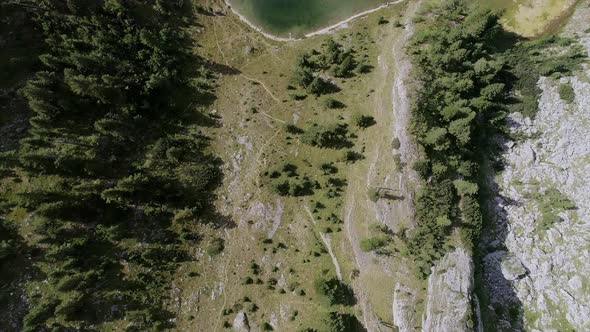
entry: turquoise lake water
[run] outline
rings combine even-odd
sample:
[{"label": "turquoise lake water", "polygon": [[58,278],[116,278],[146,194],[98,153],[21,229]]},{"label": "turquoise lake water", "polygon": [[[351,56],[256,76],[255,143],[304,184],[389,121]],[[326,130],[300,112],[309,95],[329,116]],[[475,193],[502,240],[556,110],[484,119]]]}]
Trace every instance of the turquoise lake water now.
[{"label": "turquoise lake water", "polygon": [[295,37],[299,37],[305,34],[331,25],[349,17],[369,9],[375,8],[389,1],[381,0],[230,0],[233,7],[250,21],[261,28],[266,32],[283,37],[288,37],[290,33]]}]

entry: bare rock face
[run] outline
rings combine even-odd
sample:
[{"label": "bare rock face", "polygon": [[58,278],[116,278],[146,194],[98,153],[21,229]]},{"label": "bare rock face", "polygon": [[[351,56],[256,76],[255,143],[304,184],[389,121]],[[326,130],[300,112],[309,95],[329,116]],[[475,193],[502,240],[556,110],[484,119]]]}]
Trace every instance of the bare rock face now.
[{"label": "bare rock face", "polygon": [[[542,91],[537,114],[533,120],[516,113],[511,118],[513,132],[523,139],[508,147],[505,157],[507,166],[496,180],[499,192],[495,205],[498,229],[492,238],[487,240],[489,253],[483,258],[484,278],[491,291],[490,302],[495,307],[510,304],[509,313],[504,318],[509,330],[570,331],[590,331],[590,245],[590,140],[590,65],[584,64],[582,70],[567,77],[556,78],[542,77],[537,84]],[[590,14],[589,1],[582,1],[564,32],[575,38],[590,51],[590,31],[585,31]],[[571,85],[575,95],[572,101],[562,100],[557,89],[563,84]]]},{"label": "bare rock face", "polygon": [[[523,311],[522,328],[545,330],[590,330],[590,291],[586,286],[590,281],[586,274],[590,269],[590,179],[587,175],[590,171],[590,146],[587,135],[590,131],[590,100],[583,100],[590,98],[590,83],[582,82],[576,77],[571,77],[566,80],[575,89],[576,97],[575,103],[569,104],[560,99],[557,89],[562,82],[548,78],[541,78],[539,85],[543,92],[538,113],[531,125],[518,121],[519,126],[517,130],[530,138],[515,145],[507,155],[508,166],[501,176],[499,183],[503,199],[498,199],[498,206],[503,210],[509,226],[504,242],[508,252],[499,261],[503,277],[510,282]],[[537,157],[533,160],[529,157],[531,148]],[[503,294],[494,294],[500,304]]]},{"label": "bare rock face", "polygon": [[423,331],[430,332],[450,332],[473,331],[475,327],[472,306],[472,293],[474,285],[473,277],[474,269],[471,254],[462,248],[458,248],[447,254],[433,267],[432,272],[428,280],[428,291],[426,309],[423,319]]},{"label": "bare rock face", "polygon": [[243,312],[239,312],[236,316],[233,322],[232,326],[234,331],[241,332],[250,332],[250,328],[246,314]]},{"label": "bare rock face", "polygon": [[417,298],[414,289],[402,285],[398,282],[395,286],[394,290],[393,309],[393,324],[397,327],[399,332],[415,331],[414,324],[418,319],[416,309],[417,304],[416,303]]},{"label": "bare rock face", "polygon": [[518,280],[524,277],[527,273],[526,269],[517,257],[510,255],[506,255],[500,264],[502,271],[502,273],[507,280],[511,281]]}]

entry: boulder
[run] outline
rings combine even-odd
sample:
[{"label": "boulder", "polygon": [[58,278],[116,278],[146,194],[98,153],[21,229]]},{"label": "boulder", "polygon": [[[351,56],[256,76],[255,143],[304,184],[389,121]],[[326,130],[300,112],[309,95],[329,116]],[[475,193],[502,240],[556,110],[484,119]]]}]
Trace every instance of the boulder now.
[{"label": "boulder", "polygon": [[241,332],[250,332],[250,328],[246,314],[243,312],[239,312],[234,319],[233,324],[232,326],[234,331]]},{"label": "boulder", "polygon": [[506,255],[501,262],[502,273],[506,279],[512,281],[520,279],[526,275],[527,271],[518,258],[512,255]]},{"label": "boulder", "polygon": [[474,268],[471,254],[462,248],[458,248],[447,254],[433,267],[432,272],[428,280],[428,290],[426,306],[422,325],[425,332],[451,332],[474,331],[476,324],[474,321],[472,305],[471,307],[474,283],[473,278]]}]

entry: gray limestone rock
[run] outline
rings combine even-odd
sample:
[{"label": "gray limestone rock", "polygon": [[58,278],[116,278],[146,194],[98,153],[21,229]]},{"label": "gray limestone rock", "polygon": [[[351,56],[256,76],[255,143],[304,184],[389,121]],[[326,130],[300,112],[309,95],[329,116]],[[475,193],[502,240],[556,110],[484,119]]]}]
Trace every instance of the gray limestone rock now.
[{"label": "gray limestone rock", "polygon": [[395,286],[394,290],[393,309],[393,324],[397,327],[399,332],[414,331],[414,322],[419,321],[417,318],[416,307],[416,302],[417,298],[414,289],[402,285],[398,282]]},{"label": "gray limestone rock", "polygon": [[[521,139],[505,153],[506,167],[496,179],[500,199],[496,200],[496,229],[493,237],[486,240],[485,248],[493,249],[483,259],[483,275],[490,291],[490,302],[494,305],[517,304],[522,314],[521,326],[513,326],[512,329],[548,331],[590,331],[590,230],[590,146],[588,138],[590,125],[590,66],[586,63],[581,70],[561,79],[543,77],[537,82],[541,92],[538,111],[534,119],[523,118],[521,114],[512,114],[509,120],[511,130]],[[590,17],[589,1],[582,1],[564,30],[567,35],[575,38],[590,52],[590,31],[583,28]],[[569,103],[561,99],[557,88],[564,83],[570,84],[574,91],[575,97],[573,102]],[[563,201],[571,202],[575,208],[563,208]],[[547,219],[549,212],[555,216]],[[550,191],[555,194],[547,196]]]},{"label": "gray limestone rock", "polygon": [[471,254],[462,248],[458,248],[447,254],[433,267],[432,272],[428,280],[428,291],[425,315],[423,318],[423,331],[428,332],[450,332],[473,331],[476,325],[474,321],[473,313],[471,305],[472,301],[472,294],[474,285],[473,278],[474,269]]},{"label": "gray limestone rock", "polygon": [[511,281],[520,279],[526,275],[527,271],[518,258],[512,255],[507,255],[501,262],[501,267],[503,275],[506,279]]},{"label": "gray limestone rock", "polygon": [[243,312],[239,312],[236,316],[233,322],[232,326],[234,330],[234,331],[241,332],[250,332],[250,328],[246,314]]}]

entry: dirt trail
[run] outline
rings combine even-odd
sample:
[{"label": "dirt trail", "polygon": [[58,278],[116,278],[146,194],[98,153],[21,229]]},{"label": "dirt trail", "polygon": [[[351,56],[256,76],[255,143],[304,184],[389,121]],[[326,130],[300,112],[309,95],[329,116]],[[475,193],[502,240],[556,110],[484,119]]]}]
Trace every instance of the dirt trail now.
[{"label": "dirt trail", "polygon": [[217,22],[214,20],[212,25],[213,27],[214,34],[215,38],[216,46],[220,54],[225,65],[229,65],[229,64],[221,47],[219,43],[219,39],[217,33],[217,27],[216,29]]},{"label": "dirt trail", "polygon": [[[274,95],[266,86],[262,81],[252,78],[249,77],[242,74],[241,75],[242,77],[249,81],[257,83],[261,85],[264,89],[271,97],[274,100],[278,103],[280,103],[280,100],[274,96]],[[284,123],[286,123],[284,121],[274,118],[278,121]]]},{"label": "dirt trail", "polygon": [[[363,313],[363,321],[367,331],[383,331],[390,330],[380,323],[380,320],[391,321],[392,317],[379,317],[372,306],[371,294],[377,293],[386,284],[372,285],[368,280],[377,272],[385,278],[397,278],[400,274],[392,258],[380,258],[376,260],[374,254],[362,252],[359,245],[360,241],[368,236],[368,226],[376,222],[385,224],[394,231],[413,223],[412,193],[416,178],[410,166],[403,167],[396,171],[395,160],[398,156],[405,165],[411,165],[417,153],[408,131],[410,106],[407,85],[411,68],[403,48],[414,31],[411,19],[419,6],[419,2],[412,2],[407,6],[405,28],[389,32],[382,37],[383,50],[378,60],[376,83],[372,100],[374,106],[373,113],[377,123],[365,138],[367,143],[365,154],[369,162],[359,163],[349,177],[349,184],[345,198],[344,217],[345,229],[360,276],[353,284]],[[394,201],[381,199],[375,204],[366,197],[368,189],[376,186],[393,189],[399,192],[405,199]],[[395,139],[399,140],[399,146],[392,144]],[[392,308],[392,298],[387,298],[391,302],[388,308]]]}]

